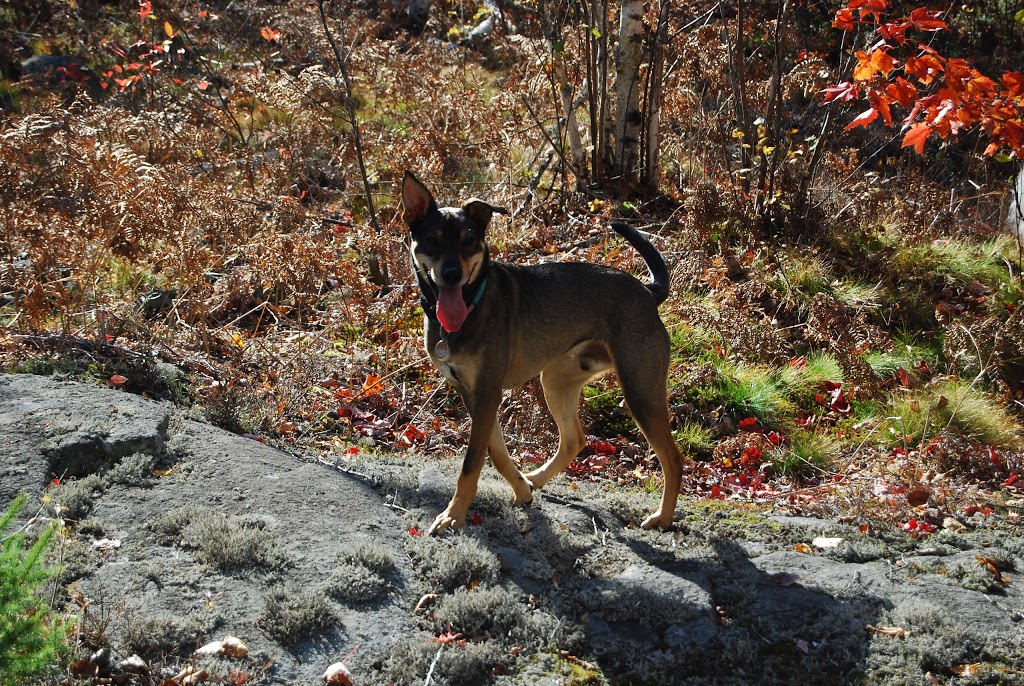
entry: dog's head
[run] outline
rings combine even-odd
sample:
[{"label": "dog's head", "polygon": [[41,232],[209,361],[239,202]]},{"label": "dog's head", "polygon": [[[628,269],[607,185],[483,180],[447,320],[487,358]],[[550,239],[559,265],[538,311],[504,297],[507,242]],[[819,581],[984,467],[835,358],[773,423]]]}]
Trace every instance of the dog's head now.
[{"label": "dog's head", "polygon": [[493,213],[508,214],[506,209],[475,198],[468,199],[459,207],[438,207],[430,190],[408,170],[403,178],[402,195],[403,218],[410,230],[410,245],[416,268],[439,288],[460,287],[471,283],[478,279],[485,260],[487,246],[485,233]]}]

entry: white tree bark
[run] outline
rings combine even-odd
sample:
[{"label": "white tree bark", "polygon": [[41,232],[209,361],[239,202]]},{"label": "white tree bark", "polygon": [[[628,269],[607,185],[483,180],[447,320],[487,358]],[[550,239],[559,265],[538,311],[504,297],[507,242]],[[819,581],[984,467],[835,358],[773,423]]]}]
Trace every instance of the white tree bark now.
[{"label": "white tree bark", "polygon": [[616,103],[614,123],[614,166],[617,174],[632,179],[637,177],[639,166],[639,138],[643,119],[639,107],[640,80],[639,71],[642,56],[643,36],[643,0],[623,0],[621,5],[619,35],[616,64]]},{"label": "white tree bark", "polygon": [[569,84],[564,61],[564,53],[551,44],[549,48],[552,61],[552,76],[557,88],[562,108],[566,141],[569,148],[572,171],[576,178],[577,185],[581,184],[586,177],[586,162],[576,112],[577,107],[572,86]]}]

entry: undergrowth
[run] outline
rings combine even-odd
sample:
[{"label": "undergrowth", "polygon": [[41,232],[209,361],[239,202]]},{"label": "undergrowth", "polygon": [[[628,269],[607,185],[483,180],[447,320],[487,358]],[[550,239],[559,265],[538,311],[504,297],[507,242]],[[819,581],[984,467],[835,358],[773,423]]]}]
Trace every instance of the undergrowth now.
[{"label": "undergrowth", "polygon": [[[668,383],[674,434],[692,464],[683,483],[685,495],[798,507],[833,516],[871,517],[899,525],[920,514],[908,500],[877,495],[923,482],[945,491],[936,522],[979,503],[1010,519],[1005,502],[1019,497],[1024,376],[1024,299],[1020,245],[1003,227],[1013,165],[983,156],[966,136],[919,155],[869,131],[842,132],[841,111],[825,109],[818,94],[842,77],[844,46],[822,7],[803,7],[780,28],[776,7],[753,2],[739,19],[684,3],[667,3],[660,164],[647,184],[601,183],[573,166],[556,103],[551,44],[563,51],[570,91],[583,92],[588,30],[569,21],[544,27],[537,12],[512,3],[493,34],[480,41],[463,41],[479,2],[459,7],[470,14],[437,13],[414,32],[394,9],[341,1],[332,11],[353,41],[346,66],[354,77],[351,94],[335,78],[335,55],[315,15],[300,6],[255,3],[202,13],[175,1],[159,5],[159,20],[142,18],[134,5],[10,2],[0,32],[0,363],[5,371],[71,376],[189,405],[224,427],[275,438],[344,463],[364,452],[416,452],[447,459],[464,449],[468,414],[423,353],[423,315],[407,254],[396,183],[408,168],[427,181],[445,205],[476,195],[511,209],[487,228],[493,258],[522,264],[581,259],[646,275],[640,258],[607,228],[611,219],[626,219],[645,229],[671,265],[671,294],[660,308],[673,344]],[[566,477],[647,489],[661,476],[611,377],[585,389],[581,403],[589,443]],[[153,525],[160,543],[185,547],[215,569],[276,569],[286,561],[263,523],[179,509]],[[435,591],[494,581],[499,563],[471,538],[451,542],[410,542],[408,553]],[[537,383],[508,394],[501,416],[510,450],[525,468],[552,456],[557,440]],[[140,459],[60,487],[61,517],[86,521],[96,494],[112,483],[145,483],[152,465]],[[327,590],[352,602],[371,602],[388,594],[388,573],[364,551],[339,562],[363,583]],[[998,69],[1014,66],[1019,31],[995,9],[978,7],[972,16],[1002,36],[985,55]],[[18,63],[33,54],[71,55],[81,60],[87,77],[23,78]],[[775,27],[792,34],[799,51],[772,42]],[[956,49],[983,42],[965,28]],[[742,56],[743,78],[736,79],[734,50]],[[468,664],[489,663],[483,647]],[[429,665],[432,644],[415,658]]]},{"label": "undergrowth", "polygon": [[45,564],[45,556],[53,541],[58,525],[55,521],[43,530],[28,548],[23,531],[11,532],[17,517],[27,501],[27,496],[23,495],[17,498],[0,518],[0,535],[2,539],[0,550],[0,684],[7,686],[19,686],[29,680],[52,674],[68,651],[66,640],[68,628],[60,617],[51,611],[40,593],[48,582],[57,572]]}]

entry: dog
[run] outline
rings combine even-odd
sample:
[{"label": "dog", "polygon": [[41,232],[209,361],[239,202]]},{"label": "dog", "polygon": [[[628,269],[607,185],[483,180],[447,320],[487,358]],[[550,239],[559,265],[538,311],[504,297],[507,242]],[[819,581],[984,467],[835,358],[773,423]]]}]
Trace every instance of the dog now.
[{"label": "dog", "polygon": [[[584,384],[611,369],[618,375],[629,410],[661,462],[665,483],[659,509],[642,522],[643,529],[671,527],[681,483],[683,458],[672,436],[667,399],[670,340],[657,308],[668,296],[669,271],[660,252],[634,228],[618,221],[611,226],[643,256],[652,280],[646,285],[624,271],[589,263],[555,263],[527,266],[491,261],[486,232],[493,213],[508,214],[506,209],[472,197],[458,207],[439,207],[429,189],[407,170],[401,187],[403,218],[409,229],[409,249],[425,315],[425,346],[430,359],[462,397],[472,419],[468,446],[453,498],[428,529],[431,535],[462,527],[477,490],[479,477],[488,453],[497,471],[510,483],[517,507],[532,502],[534,489],[540,489],[570,463],[587,443],[577,409]],[[518,387],[538,375],[559,435],[557,453],[538,469],[523,475],[509,455],[497,417],[503,389]]]}]

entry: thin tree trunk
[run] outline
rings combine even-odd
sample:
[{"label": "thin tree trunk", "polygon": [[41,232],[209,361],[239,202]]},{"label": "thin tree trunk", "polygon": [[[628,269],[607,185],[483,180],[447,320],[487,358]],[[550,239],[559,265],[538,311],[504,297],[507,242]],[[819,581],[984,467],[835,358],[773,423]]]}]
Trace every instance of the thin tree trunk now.
[{"label": "thin tree trunk", "polygon": [[642,56],[643,38],[643,24],[642,20],[643,4],[642,0],[623,0],[621,6],[616,68],[616,102],[614,132],[615,149],[614,162],[617,175],[629,179],[637,179],[640,129],[642,122],[642,115],[639,109],[639,70]]},{"label": "thin tree trunk", "polygon": [[576,178],[577,187],[583,185],[586,177],[586,162],[577,119],[574,92],[568,80],[564,62],[564,52],[556,55],[553,45],[550,50],[553,57],[553,77],[559,96],[564,117],[564,125],[565,135],[569,148],[572,171]]},{"label": "thin tree trunk", "polygon": [[[364,195],[371,224],[377,234],[382,232],[376,213],[368,175],[366,170],[362,148],[359,122],[357,116],[351,80],[347,67],[347,60],[351,50],[344,52],[339,48],[328,25],[324,4],[324,0],[317,0],[318,7],[323,30],[335,56],[343,86],[344,104],[349,119],[355,152],[364,190]],[[372,252],[367,259],[370,280],[384,289],[390,289],[390,282],[386,264],[378,253]]]},{"label": "thin tree trunk", "polygon": [[608,104],[608,45],[607,0],[591,0],[585,5],[588,15],[588,28],[586,40],[588,98],[591,142],[591,179],[604,181],[610,155],[608,144],[611,128]]},{"label": "thin tree trunk", "polygon": [[659,161],[661,100],[664,74],[664,42],[666,40],[668,0],[660,6],[658,26],[653,39],[648,77],[647,100],[645,110],[646,120],[644,154],[643,180],[649,185],[653,186],[657,183]]}]

